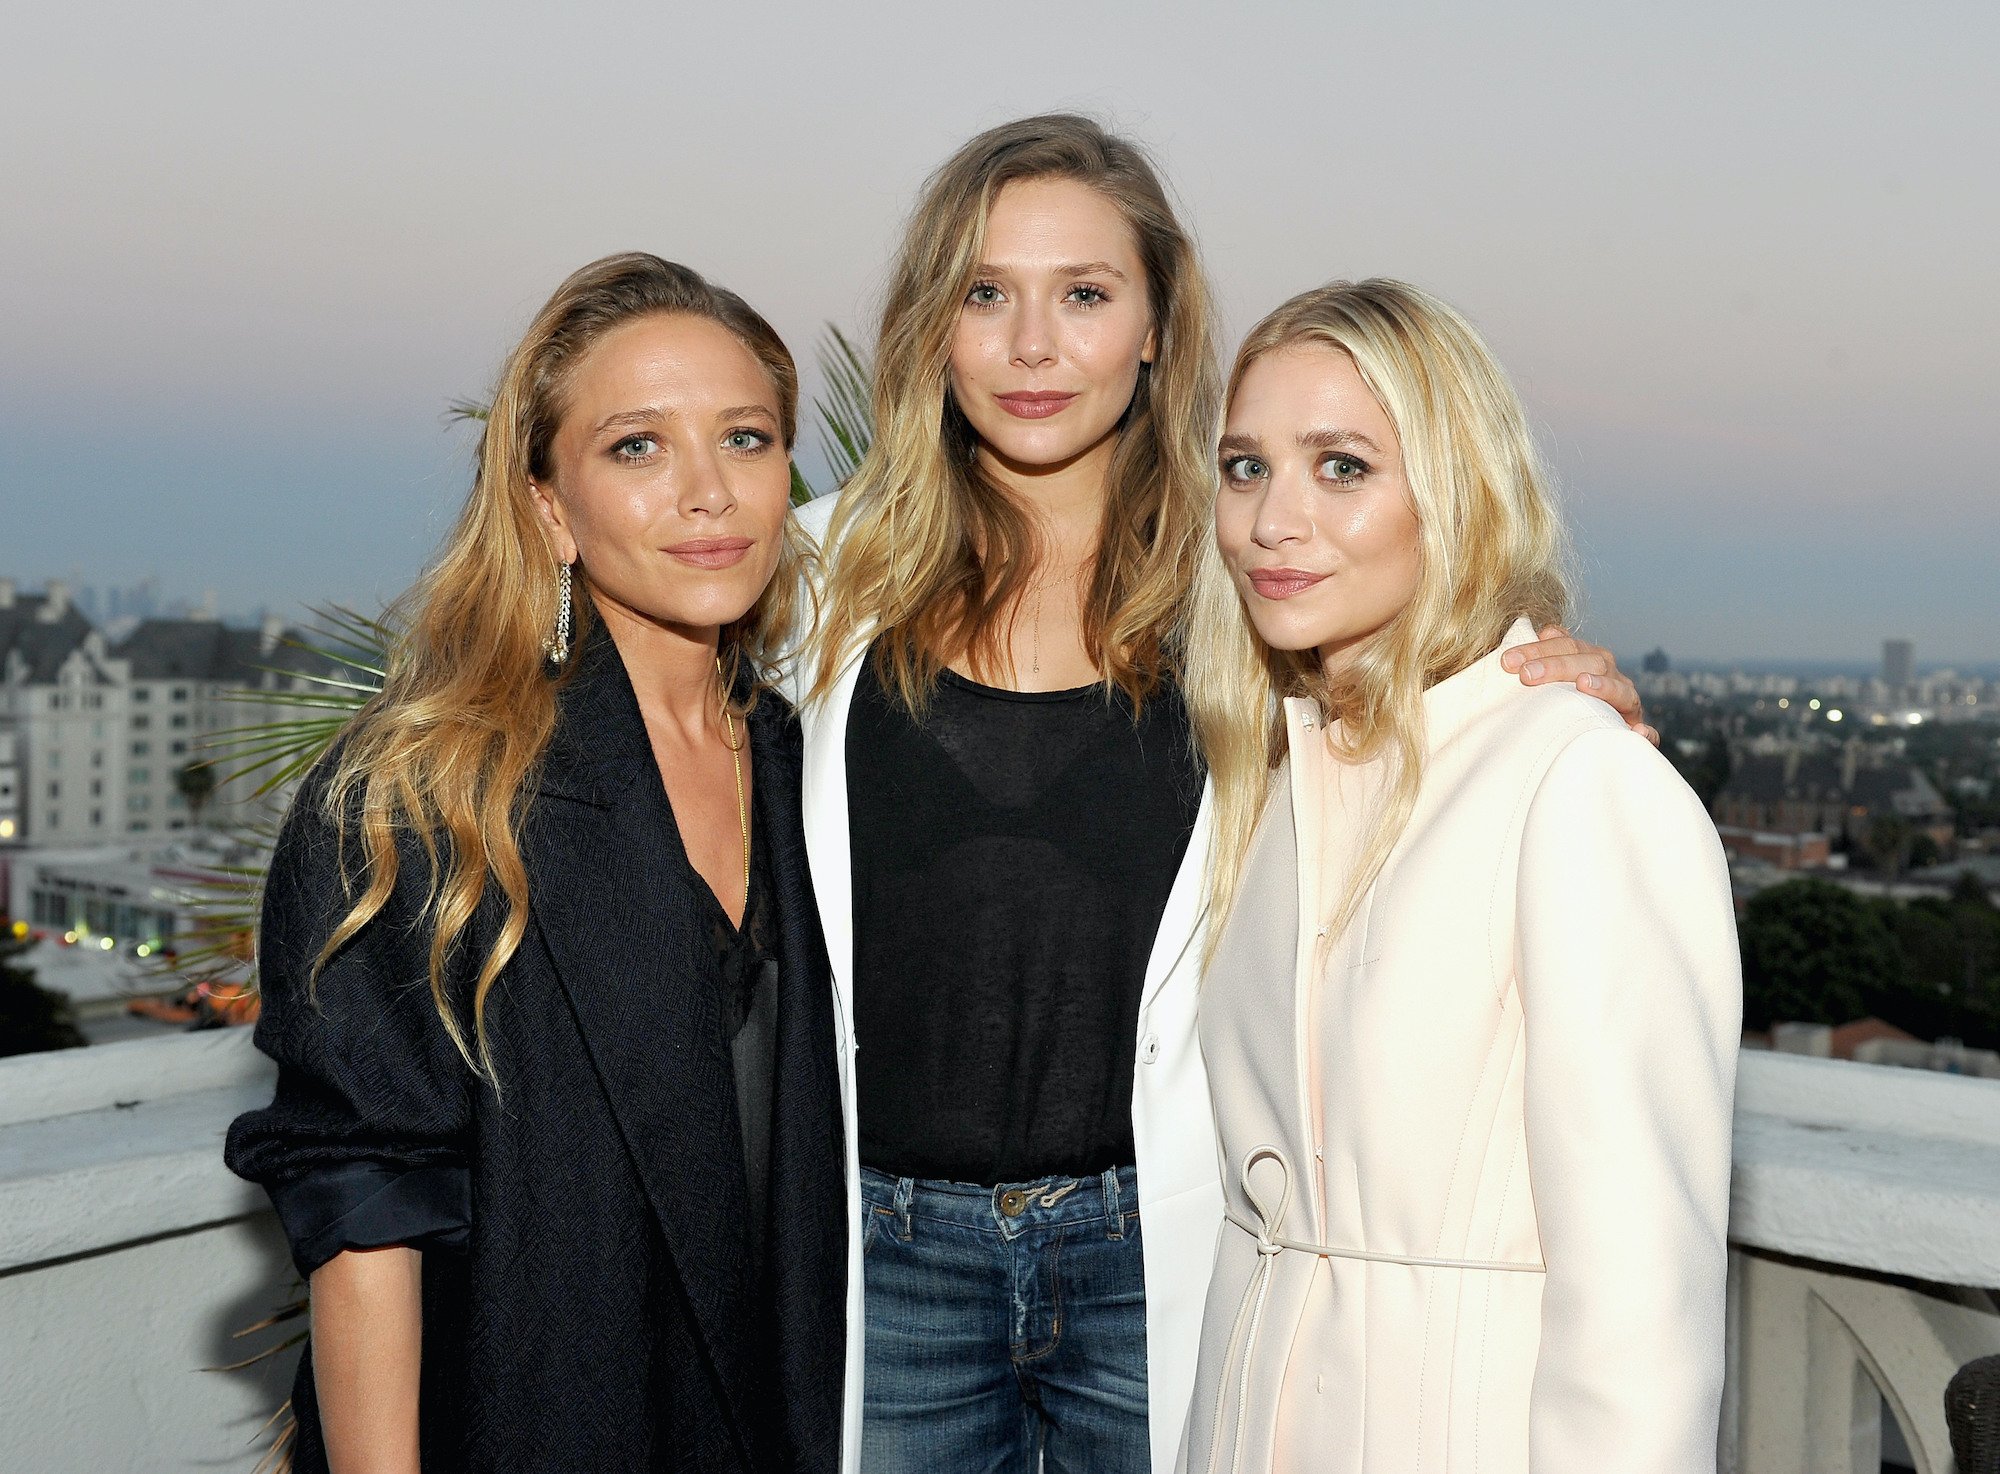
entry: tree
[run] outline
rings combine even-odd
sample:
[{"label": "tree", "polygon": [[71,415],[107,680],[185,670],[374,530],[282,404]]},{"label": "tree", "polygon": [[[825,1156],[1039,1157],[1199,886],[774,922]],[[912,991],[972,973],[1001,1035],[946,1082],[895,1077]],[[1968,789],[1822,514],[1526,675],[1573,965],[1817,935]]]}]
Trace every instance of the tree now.
[{"label": "tree", "polygon": [[1800,879],[1769,888],[1748,902],[1739,926],[1744,976],[1746,1027],[1763,1028],[1782,1020],[1838,1024],[1863,1016],[1870,1001],[1898,985],[1904,970],[1897,941],[1879,910],[1857,894],[1820,879]]},{"label": "tree", "polygon": [[88,1042],[75,1025],[68,995],[38,986],[32,971],[18,961],[29,945],[10,936],[0,936],[0,1056],[22,1054],[85,1046]]},{"label": "tree", "polygon": [[1884,873],[1891,884],[1898,879],[1907,865],[1915,835],[1910,825],[1898,815],[1884,814],[1873,819],[1866,830],[1864,846],[1874,868]]},{"label": "tree", "polygon": [[176,787],[188,806],[193,819],[198,825],[203,809],[215,791],[217,780],[212,760],[199,760],[183,766],[176,775]]}]

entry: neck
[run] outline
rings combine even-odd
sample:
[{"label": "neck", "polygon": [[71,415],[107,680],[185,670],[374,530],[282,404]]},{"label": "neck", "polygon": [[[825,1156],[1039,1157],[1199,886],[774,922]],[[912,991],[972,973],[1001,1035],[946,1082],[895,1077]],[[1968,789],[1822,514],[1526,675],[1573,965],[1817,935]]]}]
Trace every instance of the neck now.
[{"label": "neck", "polygon": [[1067,461],[1034,466],[1010,460],[982,441],[977,448],[978,466],[994,484],[1026,511],[1041,535],[1039,578],[1047,575],[1045,570],[1078,566],[1096,555],[1109,493],[1109,473],[1117,442],[1115,432]]},{"label": "neck", "polygon": [[701,740],[717,723],[719,710],[717,665],[719,628],[683,625],[651,618],[594,592],[594,604],[616,646],[649,728],[661,723],[692,740]]}]

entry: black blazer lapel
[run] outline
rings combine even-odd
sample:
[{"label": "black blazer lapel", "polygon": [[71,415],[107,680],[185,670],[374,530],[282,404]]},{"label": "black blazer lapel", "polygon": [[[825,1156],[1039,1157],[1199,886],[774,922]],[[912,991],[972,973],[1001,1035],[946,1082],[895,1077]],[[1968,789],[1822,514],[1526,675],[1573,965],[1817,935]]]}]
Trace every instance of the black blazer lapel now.
[{"label": "black blazer lapel", "polygon": [[600,631],[578,654],[580,667],[561,689],[561,717],[524,830],[531,916],[555,966],[636,1173],[659,1222],[748,1460],[751,1377],[741,1332],[747,1308],[743,1271],[747,1202],[732,1074],[708,952],[672,814],[630,685],[610,639]]},{"label": "black blazer lapel", "polygon": [[753,712],[750,725],[755,763],[754,802],[770,855],[779,973],[771,1177],[771,1283],[777,1332],[777,1367],[794,1452],[802,1470],[837,1468],[840,1451],[846,1304],[847,1197],[830,969],[809,880],[800,798],[802,750],[798,725],[782,702],[766,693]]}]

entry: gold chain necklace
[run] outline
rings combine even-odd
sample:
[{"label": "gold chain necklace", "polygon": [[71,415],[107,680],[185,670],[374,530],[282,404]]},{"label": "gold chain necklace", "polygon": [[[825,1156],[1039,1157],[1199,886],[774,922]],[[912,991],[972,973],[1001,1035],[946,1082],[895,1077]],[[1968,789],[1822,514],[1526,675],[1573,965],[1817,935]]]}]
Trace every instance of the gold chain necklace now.
[{"label": "gold chain necklace", "polygon": [[[751,863],[751,853],[747,806],[745,796],[742,761],[742,744],[738,742],[733,715],[725,695],[720,704],[728,730],[728,745],[732,752],[743,863],[744,893],[744,914],[747,919]],[[719,690],[722,684],[722,665],[718,654],[716,661]]]}]

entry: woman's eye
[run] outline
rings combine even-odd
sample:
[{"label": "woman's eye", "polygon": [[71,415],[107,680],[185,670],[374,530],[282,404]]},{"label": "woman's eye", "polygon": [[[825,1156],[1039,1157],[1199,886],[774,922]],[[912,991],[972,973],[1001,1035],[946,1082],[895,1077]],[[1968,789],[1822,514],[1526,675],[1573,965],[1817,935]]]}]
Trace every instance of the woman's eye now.
[{"label": "woman's eye", "polygon": [[1240,456],[1226,459],[1222,462],[1222,473],[1230,482],[1241,483],[1260,478],[1265,475],[1267,469],[1261,461],[1254,457]]},{"label": "woman's eye", "polygon": [[638,434],[626,437],[615,444],[612,448],[612,454],[617,458],[635,461],[645,459],[658,451],[659,443],[651,435]]},{"label": "woman's eye", "polygon": [[997,305],[1001,299],[1000,289],[990,282],[975,283],[968,293],[966,301],[970,305],[983,307]]},{"label": "woman's eye", "polygon": [[1095,285],[1087,284],[1078,284],[1071,289],[1069,296],[1084,305],[1091,306],[1097,305],[1109,300],[1104,291]]},{"label": "woman's eye", "polygon": [[1354,481],[1365,475],[1369,468],[1366,463],[1354,457],[1345,455],[1336,455],[1328,458],[1322,465],[1322,470],[1328,479],[1344,483]]},{"label": "woman's eye", "polygon": [[740,429],[730,432],[725,438],[724,443],[726,447],[734,451],[745,452],[760,450],[771,443],[771,438],[762,432],[748,429]]}]

